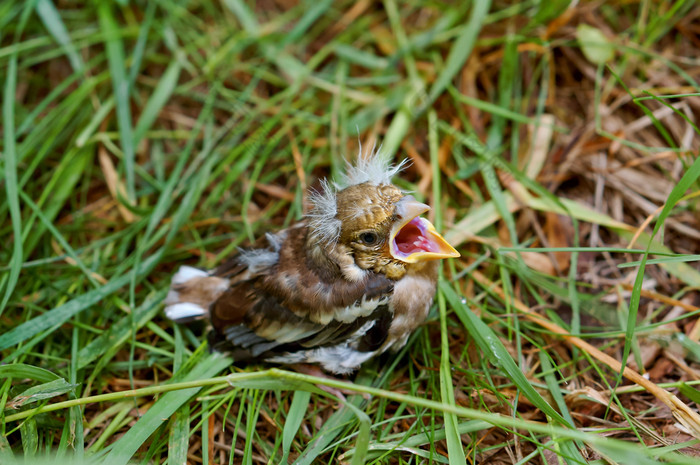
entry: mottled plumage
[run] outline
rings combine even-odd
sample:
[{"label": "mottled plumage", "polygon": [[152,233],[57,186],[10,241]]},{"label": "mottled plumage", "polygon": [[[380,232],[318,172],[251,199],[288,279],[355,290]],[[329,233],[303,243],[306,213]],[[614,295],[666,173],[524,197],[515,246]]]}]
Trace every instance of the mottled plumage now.
[{"label": "mottled plumage", "polygon": [[402,165],[391,166],[377,154],[351,165],[338,185],[322,181],[322,189],[311,193],[310,198],[313,207],[305,219],[291,227],[275,234],[268,234],[248,250],[243,250],[223,265],[209,272],[183,266],[173,278],[170,292],[166,300],[166,316],[178,322],[207,318],[212,324],[211,340],[216,349],[232,353],[235,361],[262,360],[277,363],[320,363],[326,370],[336,373],[350,373],[373,355],[402,347],[409,336],[426,318],[436,287],[438,259],[460,256],[421,215],[429,209],[390,183]]}]

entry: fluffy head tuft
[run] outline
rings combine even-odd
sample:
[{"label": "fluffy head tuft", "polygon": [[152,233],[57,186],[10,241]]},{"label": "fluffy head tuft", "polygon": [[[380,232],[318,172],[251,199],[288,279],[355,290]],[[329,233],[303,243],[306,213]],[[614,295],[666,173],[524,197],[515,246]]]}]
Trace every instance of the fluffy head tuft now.
[{"label": "fluffy head tuft", "polygon": [[331,244],[337,242],[341,231],[341,221],[336,218],[337,212],[337,206],[336,189],[325,179],[321,181],[321,191],[314,190],[310,193],[309,200],[313,206],[311,210],[307,215],[309,219],[309,227],[312,229],[319,240]]},{"label": "fluffy head tuft", "polygon": [[314,190],[310,193],[309,200],[312,205],[312,209],[307,215],[309,219],[309,225],[318,239],[329,244],[337,243],[341,233],[342,222],[338,218],[337,193],[349,187],[366,183],[377,185],[390,185],[393,177],[407,165],[407,159],[397,165],[393,165],[388,157],[381,153],[381,149],[372,151],[366,158],[362,156],[360,146],[360,153],[355,164],[348,163],[346,173],[342,175],[340,182],[331,184],[326,180],[321,180],[321,192]]},{"label": "fluffy head tuft", "polygon": [[347,171],[336,185],[340,189],[368,182],[377,185],[390,184],[393,177],[407,165],[408,159],[404,160],[397,165],[391,164],[391,160],[381,152],[381,146],[378,150],[374,150],[367,156],[363,158],[360,146],[360,153],[357,160],[354,165],[347,162]]}]

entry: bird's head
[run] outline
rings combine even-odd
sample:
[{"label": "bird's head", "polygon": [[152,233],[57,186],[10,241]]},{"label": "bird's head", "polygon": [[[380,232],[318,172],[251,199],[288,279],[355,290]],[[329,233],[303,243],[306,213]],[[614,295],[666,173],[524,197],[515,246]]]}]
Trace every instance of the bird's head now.
[{"label": "bird's head", "polygon": [[332,259],[340,268],[345,277],[351,280],[359,280],[369,271],[384,274],[391,279],[399,279],[412,267],[420,267],[431,260],[460,256],[435,229],[429,221],[419,216],[430,210],[428,206],[415,200],[411,195],[407,195],[391,183],[391,177],[399,171],[402,166],[392,167],[377,154],[367,159],[360,159],[355,166],[350,166],[343,182],[333,186],[323,182],[324,192],[312,194],[313,208],[309,215],[309,241],[319,252]]}]

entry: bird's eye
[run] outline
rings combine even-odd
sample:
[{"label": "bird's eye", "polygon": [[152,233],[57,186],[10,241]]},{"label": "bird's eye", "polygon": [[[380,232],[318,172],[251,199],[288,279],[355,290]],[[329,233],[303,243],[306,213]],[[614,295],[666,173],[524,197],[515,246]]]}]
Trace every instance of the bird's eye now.
[{"label": "bird's eye", "polygon": [[372,232],[365,232],[360,235],[360,238],[365,244],[370,245],[376,243],[376,242],[378,238],[376,234]]}]

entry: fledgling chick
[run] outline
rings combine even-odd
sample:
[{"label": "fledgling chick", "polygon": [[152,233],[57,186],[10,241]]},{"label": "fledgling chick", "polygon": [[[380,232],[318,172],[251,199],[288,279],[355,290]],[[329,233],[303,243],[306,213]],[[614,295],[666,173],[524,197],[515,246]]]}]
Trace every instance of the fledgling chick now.
[{"label": "fledgling chick", "polygon": [[459,256],[458,252],[441,237],[430,222],[420,216],[430,208],[391,184],[391,179],[402,167],[391,165],[377,153],[350,166],[343,180],[337,184],[322,182],[323,191],[309,195],[313,207],[304,220],[276,234],[268,234],[251,249],[239,251],[230,261],[209,272],[184,266],[174,275],[165,310],[167,316],[177,322],[208,318],[213,326],[212,338],[215,349],[230,352],[235,361],[259,360],[276,363],[318,363],[329,372],[343,374],[353,372],[366,360],[389,349],[395,351],[405,345],[408,337],[426,318],[436,290],[439,259]]}]

